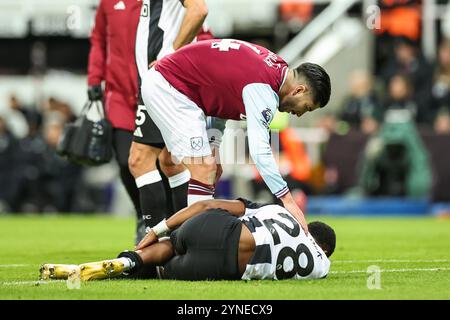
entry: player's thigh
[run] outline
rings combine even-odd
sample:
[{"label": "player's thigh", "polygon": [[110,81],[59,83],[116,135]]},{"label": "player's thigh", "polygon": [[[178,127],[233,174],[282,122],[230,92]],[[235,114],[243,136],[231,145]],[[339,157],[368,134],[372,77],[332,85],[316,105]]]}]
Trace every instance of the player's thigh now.
[{"label": "player's thigh", "polygon": [[177,159],[171,155],[167,148],[164,148],[160,154],[158,158],[161,170],[163,171],[166,176],[171,177],[176,175],[186,170],[186,167]]},{"label": "player's thigh", "polygon": [[207,211],[192,218],[185,222],[176,232],[171,235],[172,242],[178,255],[165,265],[165,273],[170,278],[184,280],[227,279],[239,279],[240,275],[238,270],[237,259],[239,240],[242,224],[240,220],[221,209],[213,209]]},{"label": "player's thigh", "polygon": [[170,153],[179,160],[185,157],[201,157],[211,155],[211,150],[208,141],[208,137],[206,129],[206,117],[203,111],[192,101],[172,87],[156,70],[150,69],[148,73],[144,76],[141,88],[143,100],[147,109],[148,113],[161,132],[163,138]]},{"label": "player's thigh", "polygon": [[140,143],[133,141],[131,144],[128,160],[128,166],[132,174],[135,178],[147,173],[147,172],[152,171],[157,169],[157,160],[160,153],[162,149],[154,146]]}]

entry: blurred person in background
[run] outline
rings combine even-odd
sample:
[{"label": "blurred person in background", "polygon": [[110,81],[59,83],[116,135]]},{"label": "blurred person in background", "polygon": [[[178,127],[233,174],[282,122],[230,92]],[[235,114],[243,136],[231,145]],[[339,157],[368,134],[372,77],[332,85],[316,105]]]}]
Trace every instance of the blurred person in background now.
[{"label": "blurred person in background", "polygon": [[357,70],[352,73],[350,79],[350,95],[344,104],[343,111],[340,116],[341,119],[349,124],[351,128],[359,130],[366,134],[373,134],[378,128],[379,124],[382,119],[382,107],[379,100],[374,91],[373,86],[373,80],[368,72],[361,70]]},{"label": "blurred person in background", "polygon": [[[290,0],[281,0],[278,7],[279,19],[275,26],[274,32],[275,48],[280,48],[286,44],[292,36],[294,36],[312,19],[314,12],[314,5],[313,1],[307,0],[302,1]],[[267,45],[261,45],[267,47]]]},{"label": "blurred person in background", "polygon": [[[160,132],[146,110],[139,90],[135,123],[136,127],[134,132],[128,159],[128,166],[138,189],[143,221],[146,227],[152,227],[173,213],[187,206],[188,183],[190,179],[189,171],[182,164],[174,164],[168,152],[162,152],[165,144]],[[140,84],[143,76],[156,61],[184,46],[194,41],[212,37],[205,26],[204,21],[208,13],[208,9],[204,0],[158,0],[154,1],[144,0],[137,30],[135,55]],[[164,184],[163,175],[168,178],[168,186]],[[144,236],[142,231],[137,238]]]},{"label": "blurred person in background", "polygon": [[0,117],[0,212],[6,212],[11,210],[14,194],[17,194],[18,182],[17,176],[21,170],[17,170],[17,165],[19,158],[18,140],[10,131],[5,120],[1,114]]},{"label": "blurred person in background", "polygon": [[387,112],[389,110],[400,109],[409,110],[412,116],[412,119],[417,119],[418,109],[417,103],[413,100],[413,87],[411,82],[409,78],[403,75],[399,74],[394,76],[390,80],[388,90],[388,96],[386,100],[385,105],[384,112]]},{"label": "blurred person in background", "polygon": [[377,68],[382,67],[390,59],[394,44],[395,39],[399,37],[404,37],[416,43],[420,41],[421,33],[421,15],[420,0],[379,0],[377,5],[381,8],[380,17],[380,27],[373,29],[377,36],[376,39],[376,60],[377,58],[376,64]]},{"label": "blurred person in background", "polygon": [[[63,125],[66,121],[65,114],[59,111],[44,108],[44,113],[40,115],[44,125],[36,129],[31,126],[27,136],[18,141],[17,160],[14,164],[16,185],[13,189],[10,204],[11,211],[16,212],[70,212],[76,209],[73,200],[77,192],[81,168],[77,165],[71,163],[56,154],[56,144],[59,139]],[[51,103],[64,104],[54,98],[50,98]]]},{"label": "blurred person in background", "polygon": [[420,50],[415,43],[406,37],[401,37],[396,40],[394,50],[394,57],[387,64],[382,73],[382,77],[386,86],[391,86],[390,82],[394,76],[401,75],[408,77],[411,83],[411,88],[414,88],[411,99],[417,104],[417,109],[416,120],[421,123],[425,124],[430,122],[431,89],[432,69],[423,56]]},{"label": "blurred person in background", "polygon": [[446,39],[440,44],[437,64],[434,71],[432,94],[433,98],[433,102],[432,104],[435,110],[434,124],[434,128],[437,133],[450,133],[450,114],[449,116],[450,108],[450,40]]},{"label": "blurred person in background", "polygon": [[15,95],[10,95],[10,107],[14,110],[21,113],[24,117],[28,125],[28,135],[36,135],[41,128],[42,122],[42,115],[40,111],[39,111],[33,106],[26,107],[25,105],[21,104]]},{"label": "blurred person in background", "polygon": [[56,149],[65,121],[64,114],[57,111],[51,111],[45,115],[43,131],[43,136],[45,143],[45,148],[42,154],[42,162],[43,166],[40,178],[41,184],[44,191],[43,199],[48,203],[43,209],[47,212],[49,211],[58,212],[68,212],[77,211],[76,197],[81,175],[82,167],[67,160],[61,157],[56,153]]},{"label": "blurred person in background", "polygon": [[4,118],[11,133],[17,138],[23,138],[27,136],[29,132],[29,128],[27,119],[24,113],[25,108],[19,100],[15,94],[10,94],[8,101],[9,103],[8,107],[5,114],[4,113]]},{"label": "blurred person in background", "polygon": [[[104,101],[107,118],[111,121],[113,128],[113,146],[115,157],[119,167],[121,180],[131,200],[136,211],[138,221],[142,214],[139,202],[139,196],[134,179],[128,168],[128,154],[131,143],[137,102],[137,72],[134,57],[136,33],[142,1],[132,0],[100,0],[95,17],[95,23],[90,37],[91,47],[89,54],[88,69],[88,96],[90,100],[96,101],[100,100]],[[104,82],[104,93],[102,88]],[[135,232],[138,232],[138,225]]]},{"label": "blurred person in background", "polygon": [[62,121],[67,122],[71,122],[75,120],[76,118],[71,107],[66,103],[53,97],[49,97],[45,104],[44,104],[42,110],[43,108],[44,113],[47,112],[57,112],[62,117]]}]

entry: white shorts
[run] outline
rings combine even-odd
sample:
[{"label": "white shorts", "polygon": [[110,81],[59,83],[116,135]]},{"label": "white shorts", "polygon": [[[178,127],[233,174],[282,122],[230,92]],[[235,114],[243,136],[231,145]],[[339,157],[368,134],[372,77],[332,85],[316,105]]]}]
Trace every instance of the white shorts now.
[{"label": "white shorts", "polygon": [[184,157],[199,157],[208,156],[212,154],[210,149],[206,127],[206,117],[202,109],[187,97],[178,91],[157,71],[153,67],[142,76],[141,91],[142,97],[148,113],[161,132],[163,138],[167,148],[171,154],[181,161]]}]

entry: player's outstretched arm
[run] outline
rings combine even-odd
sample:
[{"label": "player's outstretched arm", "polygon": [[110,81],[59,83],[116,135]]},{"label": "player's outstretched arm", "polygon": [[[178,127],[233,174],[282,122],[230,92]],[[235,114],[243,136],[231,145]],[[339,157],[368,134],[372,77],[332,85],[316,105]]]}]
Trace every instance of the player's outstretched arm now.
[{"label": "player's outstretched arm", "polygon": [[258,170],[266,184],[274,195],[282,201],[284,206],[296,219],[301,225],[307,234],[308,232],[308,227],[303,213],[293,199],[286,182],[285,182],[280,173],[276,162],[274,158],[270,143],[269,127],[276,109],[278,102],[275,98],[276,93],[272,90],[270,86],[265,84],[250,84],[245,87],[243,91],[243,100],[246,107],[249,148],[250,154]]},{"label": "player's outstretched arm", "polygon": [[199,201],[179,211],[168,219],[162,221],[150,230],[148,234],[143,239],[136,247],[135,250],[140,250],[158,241],[158,239],[169,231],[178,228],[183,223],[189,219],[210,209],[222,209],[227,211],[231,214],[237,216],[242,216],[245,212],[245,206],[240,200],[219,200],[213,199],[211,200]]},{"label": "player's outstretched arm", "polygon": [[304,216],[304,214],[300,208],[298,206],[292,196],[290,192],[287,193],[287,194],[281,197],[280,198],[286,210],[288,210],[301,225],[304,230],[307,235],[308,233],[308,225]]}]

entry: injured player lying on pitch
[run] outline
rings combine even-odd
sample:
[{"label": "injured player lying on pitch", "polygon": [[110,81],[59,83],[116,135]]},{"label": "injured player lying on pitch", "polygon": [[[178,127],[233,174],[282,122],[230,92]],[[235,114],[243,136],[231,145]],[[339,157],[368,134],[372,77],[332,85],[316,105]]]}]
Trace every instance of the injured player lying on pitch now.
[{"label": "injured player lying on pitch", "polygon": [[308,223],[309,233],[305,232],[295,218],[282,206],[272,204],[260,205],[240,198],[236,200],[211,200],[201,201],[181,210],[167,220],[162,221],[150,230],[134,251],[123,251],[116,259],[106,260],[78,265],[45,264],[40,267],[41,280],[62,279],[77,277],[83,281],[119,277],[131,277],[143,267],[154,269],[154,278],[186,280],[231,280],[270,279],[274,280],[289,279],[318,279],[326,277],[330,268],[329,256],[334,252],[336,237],[332,228],[321,222]]}]

